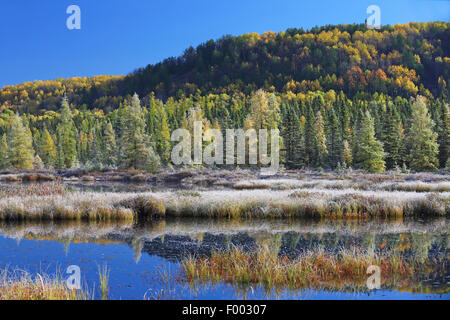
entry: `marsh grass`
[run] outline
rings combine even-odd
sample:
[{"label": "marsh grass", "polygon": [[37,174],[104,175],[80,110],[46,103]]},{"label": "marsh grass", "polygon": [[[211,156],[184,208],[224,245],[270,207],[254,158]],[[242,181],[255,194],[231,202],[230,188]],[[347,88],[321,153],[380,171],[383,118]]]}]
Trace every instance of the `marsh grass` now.
[{"label": "marsh grass", "polygon": [[110,271],[107,266],[108,265],[101,266],[103,267],[98,266],[98,270],[99,282],[101,297],[102,300],[108,300],[109,298],[109,279]]},{"label": "marsh grass", "polygon": [[17,270],[13,271],[9,271],[6,269],[1,271],[0,272],[0,300],[88,300],[92,298],[91,294],[84,290],[72,290],[67,288],[66,284],[59,275],[52,277],[45,275],[37,274],[34,278],[27,272]]},{"label": "marsh grass", "polygon": [[450,194],[446,192],[439,193],[390,191],[365,191],[349,189],[337,190],[309,189],[307,190],[241,190],[223,190],[188,192],[183,193],[177,192],[116,193],[70,192],[62,194],[18,196],[11,196],[0,198],[0,220],[9,221],[41,221],[64,220],[103,221],[143,221],[169,216],[182,217],[235,218],[328,218],[333,219],[383,217],[388,218],[408,216],[447,216],[450,212]]},{"label": "marsh grass", "polygon": [[232,187],[237,190],[255,190],[260,189],[283,190],[306,189],[340,190],[349,189],[371,191],[397,191],[420,192],[450,192],[450,183],[448,180],[440,181],[424,181],[420,180],[412,181],[405,181],[401,179],[393,177],[385,176],[380,177],[376,175],[372,176],[358,176],[345,179],[337,177],[324,179],[322,177],[318,178],[305,180],[301,179],[291,179],[293,178],[258,180],[259,179],[249,180],[245,180],[235,183]]},{"label": "marsh grass", "polygon": [[450,198],[448,193],[427,193],[372,191],[356,191],[351,189],[334,190],[310,189],[302,191],[281,190],[268,192],[263,190],[225,191],[215,191],[201,192],[201,198],[185,197],[181,198],[168,195],[164,196],[167,216],[181,216],[225,218],[331,218],[335,219],[346,218],[360,218],[379,217],[392,218],[406,216],[447,216],[450,210],[449,202]]},{"label": "marsh grass", "polygon": [[60,195],[66,194],[67,190],[66,186],[58,182],[46,182],[42,183],[15,184],[0,184],[0,199],[6,197],[18,197],[34,195],[37,196]]},{"label": "marsh grass", "polygon": [[446,261],[427,261],[422,263],[396,255],[379,255],[362,251],[341,250],[338,254],[327,253],[322,249],[313,250],[293,258],[279,255],[263,246],[250,253],[236,247],[226,252],[215,252],[209,257],[199,257],[191,256],[182,263],[181,270],[185,275],[187,280],[194,287],[200,284],[222,282],[240,286],[262,286],[268,291],[275,289],[283,289],[298,290],[307,288],[321,290],[340,290],[345,289],[358,290],[365,290],[368,277],[367,268],[371,265],[379,266],[381,270],[381,287],[411,288],[411,284],[420,283],[419,274],[426,277],[431,273],[446,274]]},{"label": "marsh grass", "polygon": [[72,193],[40,196],[34,195],[20,197],[14,196],[0,199],[0,220],[9,221],[47,221],[76,220],[93,222],[97,221],[135,221],[154,217],[164,215],[164,202],[149,195],[145,197],[131,193],[124,194],[110,193],[70,192]]}]

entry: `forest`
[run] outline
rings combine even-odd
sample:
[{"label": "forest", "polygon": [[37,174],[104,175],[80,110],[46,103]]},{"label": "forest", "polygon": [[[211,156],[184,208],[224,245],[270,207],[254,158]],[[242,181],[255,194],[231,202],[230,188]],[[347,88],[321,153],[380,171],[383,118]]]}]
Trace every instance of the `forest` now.
[{"label": "forest", "polygon": [[368,30],[365,25],[326,26],[309,30],[291,29],[278,33],[248,34],[236,37],[226,36],[216,41],[211,40],[194,48],[188,48],[182,56],[140,69],[126,76],[102,76],[29,82],[14,86],[6,86],[0,90],[0,168],[22,170],[50,168],[64,169],[81,167],[94,170],[106,168],[133,169],[153,171],[171,166],[170,155],[172,146],[171,132],[179,127],[192,130],[194,121],[202,121],[204,128],[227,129],[234,128],[279,129],[281,134],[281,163],[287,168],[341,169],[354,168],[373,173],[394,170],[432,171],[448,167],[449,121],[448,93],[450,77],[449,24],[440,22],[384,26],[379,30]]}]

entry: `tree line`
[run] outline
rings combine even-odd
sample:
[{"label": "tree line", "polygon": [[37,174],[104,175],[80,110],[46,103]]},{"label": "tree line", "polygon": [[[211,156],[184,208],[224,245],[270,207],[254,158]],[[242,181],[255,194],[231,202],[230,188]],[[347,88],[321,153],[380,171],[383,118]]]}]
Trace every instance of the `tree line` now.
[{"label": "tree line", "polygon": [[137,94],[125,97],[117,109],[108,112],[70,105],[67,98],[61,99],[59,111],[47,111],[39,115],[27,113],[21,114],[8,109],[0,113],[0,169],[85,168],[98,170],[103,168],[138,169],[152,171],[171,166],[171,151],[174,144],[171,140],[171,132],[179,127],[192,131],[194,121],[201,121],[205,129],[212,128],[222,130],[234,128],[279,129],[281,134],[281,163],[288,168],[309,168],[322,169],[359,168],[371,173],[395,169],[399,170],[432,171],[448,166],[449,122],[449,106],[445,100],[428,98],[420,95],[409,98],[398,96],[394,99],[382,93],[375,93],[368,99],[355,97],[351,99],[342,91],[311,91],[304,93],[283,92],[277,93],[258,90],[252,94],[236,93],[232,96],[225,94],[215,94],[183,96],[179,99],[171,98],[164,102],[152,93],[140,99]]}]

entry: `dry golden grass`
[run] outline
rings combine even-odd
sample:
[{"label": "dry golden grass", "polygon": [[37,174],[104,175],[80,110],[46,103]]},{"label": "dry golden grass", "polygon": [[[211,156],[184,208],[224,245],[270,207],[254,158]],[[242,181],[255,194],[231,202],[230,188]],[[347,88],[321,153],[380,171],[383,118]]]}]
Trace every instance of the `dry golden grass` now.
[{"label": "dry golden grass", "polygon": [[68,289],[64,281],[57,277],[51,277],[38,274],[34,279],[28,273],[15,271],[11,273],[6,270],[0,271],[0,300],[87,300],[92,298],[87,292],[80,290],[74,290]]},{"label": "dry golden grass", "polygon": [[293,259],[286,256],[279,256],[264,246],[251,253],[245,252],[239,248],[234,248],[227,252],[215,252],[209,257],[190,257],[183,262],[182,271],[186,275],[187,281],[193,284],[211,282],[223,282],[238,285],[260,285],[269,290],[286,288],[291,289],[303,289],[308,288],[332,290],[339,290],[344,288],[365,289],[368,277],[367,272],[368,267],[372,265],[379,266],[381,270],[381,285],[386,287],[393,286],[400,288],[408,288],[419,283],[417,275],[424,272],[429,274],[434,271],[445,275],[446,263],[441,261],[428,261],[424,263],[405,259],[397,255],[389,255],[385,256],[360,252],[343,250],[338,254],[330,254],[320,249],[312,251]]}]

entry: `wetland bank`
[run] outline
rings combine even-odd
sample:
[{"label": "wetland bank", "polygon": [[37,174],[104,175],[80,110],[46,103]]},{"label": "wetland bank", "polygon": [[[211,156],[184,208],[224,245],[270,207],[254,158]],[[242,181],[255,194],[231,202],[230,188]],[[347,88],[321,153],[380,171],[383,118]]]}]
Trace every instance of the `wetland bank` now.
[{"label": "wetland bank", "polygon": [[[140,177],[141,182],[112,181],[100,176],[58,178],[48,182],[19,183],[1,183],[0,191],[0,269],[4,270],[0,298],[9,299],[14,288],[28,288],[24,292],[37,292],[39,299],[102,299],[99,267],[108,266],[108,298],[115,299],[346,299],[350,298],[367,299],[449,299],[448,247],[450,184],[447,174],[394,174],[368,175],[357,173],[343,175],[307,172],[281,172],[277,176],[265,177],[243,170],[239,173],[226,171],[213,173],[182,171],[163,175]],[[64,291],[65,271],[69,265],[80,265],[83,289],[75,293]],[[378,264],[381,271],[380,288],[372,290],[367,287],[367,267]],[[35,288],[44,287],[52,294],[46,296]]]}]

